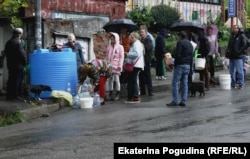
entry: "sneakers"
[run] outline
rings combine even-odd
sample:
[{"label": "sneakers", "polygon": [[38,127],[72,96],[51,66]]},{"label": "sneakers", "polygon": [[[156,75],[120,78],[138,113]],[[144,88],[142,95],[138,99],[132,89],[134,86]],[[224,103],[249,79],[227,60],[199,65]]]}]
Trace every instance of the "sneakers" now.
[{"label": "sneakers", "polygon": [[166,80],[167,79],[164,75],[163,77],[162,75],[161,80]]},{"label": "sneakers", "polygon": [[170,103],[166,104],[166,106],[182,106],[182,107],[186,106],[186,104],[182,102],[178,104],[173,102],[173,101]]},{"label": "sneakers", "polygon": [[186,104],[182,102],[178,104],[180,105],[178,106],[182,106],[182,107],[186,106]]},{"label": "sneakers", "polygon": [[178,104],[173,102],[173,101],[170,103],[166,104],[166,106],[178,106]]},{"label": "sneakers", "polygon": [[243,86],[239,86],[238,89],[243,89],[244,87]]},{"label": "sneakers", "polygon": [[156,76],[156,80],[165,80],[168,79],[164,76]]},{"label": "sneakers", "polygon": [[154,94],[152,93],[147,94],[150,96],[154,96]]},{"label": "sneakers", "polygon": [[136,97],[133,97],[133,98],[124,102],[125,103],[140,103],[140,98]]},{"label": "sneakers", "polygon": [[239,85],[235,85],[237,86],[232,86],[231,89],[244,89],[244,87]]}]

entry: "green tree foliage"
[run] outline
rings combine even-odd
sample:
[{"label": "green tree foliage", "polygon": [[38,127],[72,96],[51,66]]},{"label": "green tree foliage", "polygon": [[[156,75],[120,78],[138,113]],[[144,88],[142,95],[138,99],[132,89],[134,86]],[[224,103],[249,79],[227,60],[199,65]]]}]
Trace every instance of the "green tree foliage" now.
[{"label": "green tree foliage", "polygon": [[151,8],[149,7],[145,7],[147,8],[139,9],[141,8],[136,8],[131,11],[128,11],[126,14],[126,18],[131,19],[139,26],[142,25],[150,26],[150,24],[153,20],[152,16],[151,15]]},{"label": "green tree foliage", "polygon": [[158,6],[153,6],[151,9],[151,13],[154,20],[151,26],[156,29],[157,28],[167,28],[167,29],[175,22],[180,20],[180,15],[179,11],[175,8],[169,7],[171,6],[163,5],[156,5]]},{"label": "green tree foliage", "polygon": [[250,2],[248,1],[246,1],[246,11],[248,16],[250,16]]},{"label": "green tree foliage", "polygon": [[27,0],[0,0],[0,17],[6,17],[10,19],[11,25],[13,27],[18,27],[22,26],[22,21],[19,19],[17,14],[18,14],[20,8],[23,7],[27,7],[28,5]]}]

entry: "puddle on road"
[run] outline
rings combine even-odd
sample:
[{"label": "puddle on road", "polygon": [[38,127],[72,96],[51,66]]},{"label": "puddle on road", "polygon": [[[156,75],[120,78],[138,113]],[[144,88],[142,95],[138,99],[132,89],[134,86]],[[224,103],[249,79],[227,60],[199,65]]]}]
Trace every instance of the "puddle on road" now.
[{"label": "puddle on road", "polygon": [[250,107],[248,106],[242,106],[238,108],[237,107],[238,111],[234,112],[234,114],[250,114],[250,110],[249,112]]},{"label": "puddle on road", "polygon": [[[179,124],[176,124],[164,127],[161,127],[157,129],[145,130],[138,130],[140,131],[135,130],[135,131],[140,132],[155,133],[164,132],[166,131],[177,130],[193,126],[201,125],[210,123],[220,119],[222,119],[228,116],[213,116],[207,119],[201,120],[195,120],[191,121],[183,122]],[[132,131],[131,128],[130,131]]]}]

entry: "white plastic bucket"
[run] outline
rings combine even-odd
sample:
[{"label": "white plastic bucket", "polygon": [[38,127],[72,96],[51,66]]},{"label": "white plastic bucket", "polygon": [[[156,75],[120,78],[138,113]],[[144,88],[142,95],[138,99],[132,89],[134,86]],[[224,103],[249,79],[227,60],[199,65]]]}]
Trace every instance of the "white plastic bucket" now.
[{"label": "white plastic bucket", "polygon": [[221,89],[226,90],[232,89],[231,88],[231,78],[230,74],[221,74],[223,75],[219,75],[219,80]]},{"label": "white plastic bucket", "polygon": [[93,108],[93,98],[91,97],[88,97],[84,98],[80,98],[80,106],[82,109],[89,108]]},{"label": "white plastic bucket", "polygon": [[196,58],[195,61],[195,70],[201,70],[205,69],[205,65],[206,61],[205,58]]}]

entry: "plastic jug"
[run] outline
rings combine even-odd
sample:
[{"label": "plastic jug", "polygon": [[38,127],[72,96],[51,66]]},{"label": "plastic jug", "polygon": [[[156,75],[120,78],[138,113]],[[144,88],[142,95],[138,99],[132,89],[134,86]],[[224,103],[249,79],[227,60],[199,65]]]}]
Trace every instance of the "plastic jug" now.
[{"label": "plastic jug", "polygon": [[98,93],[95,93],[94,96],[93,103],[93,107],[100,106],[100,97]]}]

